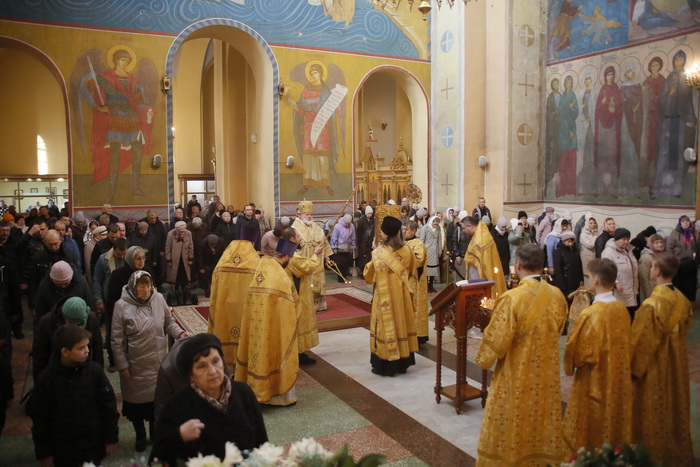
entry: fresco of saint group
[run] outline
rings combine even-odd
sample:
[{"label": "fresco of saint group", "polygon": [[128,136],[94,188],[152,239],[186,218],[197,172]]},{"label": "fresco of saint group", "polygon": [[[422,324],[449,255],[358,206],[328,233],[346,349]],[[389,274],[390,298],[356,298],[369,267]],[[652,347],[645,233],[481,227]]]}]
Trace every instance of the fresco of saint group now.
[{"label": "fresco of saint group", "polygon": [[325,188],[329,196],[335,195],[332,178],[337,172],[338,157],[343,153],[344,144],[345,106],[345,99],[348,89],[344,86],[345,80],[341,69],[335,65],[327,66],[320,60],[312,60],[295,66],[290,75],[293,81],[301,84],[303,88],[297,101],[287,97],[286,102],[293,107],[293,130],[296,147],[303,166],[302,185],[297,194],[302,197],[308,190],[310,186]]},{"label": "fresco of saint group", "polygon": [[692,50],[686,46],[678,46],[668,55],[659,51],[649,54],[642,64],[635,56],[628,56],[620,62],[605,62],[599,69],[589,64],[576,72],[572,70],[548,76],[549,92],[546,102],[545,171],[548,198],[572,195],[591,201],[611,202],[617,200],[622,203],[658,200],[662,204],[675,204],[683,195],[684,182],[689,166],[684,157],[685,148],[696,148],[696,118],[692,89],[687,85],[684,73],[686,64],[692,56]]},{"label": "fresco of saint group", "polygon": [[[87,51],[79,60],[73,72],[72,86],[77,100],[77,129],[84,155],[90,155],[94,169],[92,183],[95,184],[109,177],[109,188],[103,199],[108,203],[112,201],[117,191],[118,178],[128,166],[132,167],[131,184],[133,196],[147,197],[140,183],[142,160],[151,152],[155,97],[157,93],[157,72],[151,60],[143,59],[139,62],[134,51],[126,45],[115,45],[107,52],[106,63],[100,51],[96,50]],[[82,111],[87,104],[89,112]]]}]

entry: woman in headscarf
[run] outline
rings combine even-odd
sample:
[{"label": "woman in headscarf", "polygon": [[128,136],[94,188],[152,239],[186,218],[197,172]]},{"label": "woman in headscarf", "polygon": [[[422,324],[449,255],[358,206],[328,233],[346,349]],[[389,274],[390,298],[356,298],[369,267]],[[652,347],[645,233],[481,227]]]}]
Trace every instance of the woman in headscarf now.
[{"label": "woman in headscarf", "polygon": [[[547,266],[552,270],[554,266],[553,257],[554,250],[555,251],[560,240],[563,232],[569,230],[569,221],[563,218],[557,219],[551,232],[547,236],[545,240],[545,245],[547,257]],[[551,274],[554,271],[550,271]]]},{"label": "woman in headscarf", "polygon": [[167,352],[167,334],[174,339],[189,336],[177,323],[172,316],[164,298],[153,286],[153,279],[147,271],[137,270],[131,275],[127,284],[123,288],[121,298],[116,302],[112,322],[112,349],[116,367],[119,372],[123,403],[122,414],[132,422],[136,435],[135,451],[142,452],[146,449],[146,433],[144,421],[149,421],[150,440],[153,440],[154,394],[159,367]]},{"label": "woman in headscarf", "polygon": [[677,226],[669,235],[667,245],[667,251],[671,253],[680,260],[680,267],[674,278],[673,283],[692,303],[695,299],[696,291],[697,269],[696,258],[700,257],[700,250],[694,228],[688,216],[684,215],[679,218]]},{"label": "woman in headscarf", "polygon": [[234,443],[240,451],[249,451],[264,444],[268,439],[260,407],[254,393],[247,384],[231,380],[226,371],[221,343],[217,337],[204,332],[188,339],[182,344],[176,359],[178,371],[189,380],[189,386],[177,393],[166,405],[158,421],[151,459],[167,465],[177,465],[199,455],[214,455],[222,459],[226,456],[225,446],[228,441]]},{"label": "woman in headscarf", "polygon": [[223,239],[226,246],[235,239],[235,227],[232,221],[231,213],[227,212],[223,212],[214,232]]},{"label": "woman in headscarf", "polygon": [[595,241],[599,234],[597,221],[590,212],[585,214],[585,222],[579,237],[580,250],[580,254],[583,272],[584,284],[586,289],[590,291],[591,284],[589,283],[588,264],[591,260],[595,258]]},{"label": "woman in headscarf", "polygon": [[426,273],[428,280],[428,293],[435,293],[436,291],[433,285],[435,278],[440,276],[440,261],[442,256],[444,244],[444,239],[440,225],[440,219],[436,216],[432,216],[429,220],[427,224],[422,227],[420,231],[420,240],[425,244],[428,254],[427,258]]}]

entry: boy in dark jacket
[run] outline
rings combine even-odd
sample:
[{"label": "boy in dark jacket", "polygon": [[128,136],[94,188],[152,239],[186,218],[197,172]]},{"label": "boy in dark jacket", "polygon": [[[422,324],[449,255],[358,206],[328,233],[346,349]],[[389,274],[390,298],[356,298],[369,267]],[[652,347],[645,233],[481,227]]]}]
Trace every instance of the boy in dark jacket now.
[{"label": "boy in dark jacket", "polygon": [[62,325],[54,335],[54,356],[35,386],[30,414],[33,420],[32,432],[36,456],[41,465],[66,466],[78,466],[90,461],[98,466],[103,458],[116,450],[118,441],[118,418],[115,394],[101,367],[97,363],[88,360],[90,333],[77,325]]}]

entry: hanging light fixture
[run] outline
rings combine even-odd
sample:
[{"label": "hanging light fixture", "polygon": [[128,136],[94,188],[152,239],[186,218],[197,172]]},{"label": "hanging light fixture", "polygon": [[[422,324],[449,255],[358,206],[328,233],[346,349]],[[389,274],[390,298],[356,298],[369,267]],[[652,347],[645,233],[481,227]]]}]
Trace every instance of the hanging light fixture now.
[{"label": "hanging light fixture", "polygon": [[[373,4],[383,9],[388,5],[395,10],[398,10],[401,4],[401,0],[371,0]],[[426,21],[428,15],[432,10],[431,4],[430,0],[421,0],[418,9],[423,15],[423,20]],[[456,0],[446,0],[451,10],[453,8]],[[413,5],[415,0],[407,0],[409,7],[409,11],[412,11]],[[441,9],[443,0],[435,0],[439,10]],[[463,0],[465,5],[471,0]]]},{"label": "hanging light fixture", "polygon": [[426,22],[428,13],[433,9],[430,5],[429,1],[425,0],[422,0],[418,8],[418,9],[423,15],[423,20]]}]

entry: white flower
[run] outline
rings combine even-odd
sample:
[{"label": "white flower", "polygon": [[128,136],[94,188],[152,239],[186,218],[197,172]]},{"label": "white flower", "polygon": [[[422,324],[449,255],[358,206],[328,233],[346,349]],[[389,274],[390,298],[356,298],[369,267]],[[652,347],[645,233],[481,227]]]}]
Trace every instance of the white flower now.
[{"label": "white flower", "polygon": [[187,467],[223,467],[220,459],[213,455],[204,456],[200,453],[196,458],[190,458],[187,462]]},{"label": "white flower", "polygon": [[281,447],[277,447],[270,443],[267,442],[258,448],[254,449],[250,456],[246,461],[246,465],[261,466],[259,467],[268,466],[273,466],[282,460],[282,455],[285,450]]},{"label": "white flower", "polygon": [[292,444],[289,451],[287,460],[285,464],[287,466],[292,466],[300,464],[305,465],[312,465],[319,462],[312,462],[312,460],[321,461],[329,458],[333,455],[313,438],[305,438]]},{"label": "white flower", "polygon": [[243,457],[241,452],[234,443],[230,442],[226,442],[225,449],[225,456],[222,463],[225,467],[228,467],[235,464],[243,462]]}]

